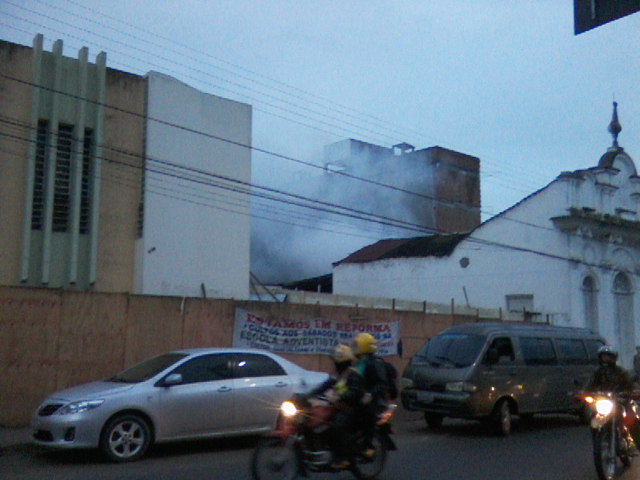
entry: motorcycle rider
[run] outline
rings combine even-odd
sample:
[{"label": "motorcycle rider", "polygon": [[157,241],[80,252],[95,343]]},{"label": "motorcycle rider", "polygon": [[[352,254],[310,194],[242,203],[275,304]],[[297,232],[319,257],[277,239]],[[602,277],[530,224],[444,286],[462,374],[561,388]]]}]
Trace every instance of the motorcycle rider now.
[{"label": "motorcycle rider", "polygon": [[[627,371],[621,367],[617,365],[618,353],[616,349],[607,345],[605,345],[599,348],[598,353],[599,368],[595,371],[586,388],[587,392],[612,392],[630,396],[634,388],[632,379]],[[632,447],[635,447],[639,439],[638,424],[636,421],[635,426],[631,432]],[[628,414],[634,415],[627,401],[622,406]]]},{"label": "motorcycle rider", "polygon": [[[371,439],[372,438],[376,423],[378,414],[386,408],[389,401],[387,390],[387,381],[384,363],[380,358],[376,356],[377,346],[377,341],[375,337],[368,333],[361,333],[356,336],[353,341],[353,350],[357,360],[355,367],[363,379],[365,393],[363,397],[363,407],[360,411],[360,419],[363,427]],[[365,454],[373,454],[374,450],[370,449]]]},{"label": "motorcycle rider", "polygon": [[335,457],[331,467],[335,469],[344,469],[350,467],[349,453],[351,434],[357,427],[356,422],[357,417],[356,412],[360,407],[364,391],[363,377],[353,366],[355,357],[350,347],[342,344],[337,344],[332,354],[335,370],[334,374],[322,384],[309,392],[309,397],[324,394],[335,407],[336,411],[333,417],[328,439],[334,452]]},{"label": "motorcycle rider", "polygon": [[603,391],[621,393],[630,393],[633,389],[633,383],[627,371],[617,365],[618,353],[616,349],[608,345],[604,345],[598,349],[598,359],[600,367],[595,371],[587,386],[587,391]]}]

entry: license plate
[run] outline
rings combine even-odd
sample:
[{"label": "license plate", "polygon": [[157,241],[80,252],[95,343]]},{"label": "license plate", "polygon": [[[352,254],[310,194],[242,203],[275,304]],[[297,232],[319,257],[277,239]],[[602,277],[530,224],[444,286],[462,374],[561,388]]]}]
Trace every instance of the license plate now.
[{"label": "license plate", "polygon": [[425,392],[418,392],[417,395],[417,400],[422,403],[432,403],[434,399],[433,394]]}]

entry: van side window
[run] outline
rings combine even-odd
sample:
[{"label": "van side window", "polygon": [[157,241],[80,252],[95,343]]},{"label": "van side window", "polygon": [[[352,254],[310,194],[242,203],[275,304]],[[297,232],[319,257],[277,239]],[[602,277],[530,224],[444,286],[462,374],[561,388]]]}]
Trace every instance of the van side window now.
[{"label": "van side window", "polygon": [[599,349],[603,344],[602,340],[594,339],[586,339],[585,342],[589,356],[589,363],[594,365],[598,365],[597,353]]},{"label": "van side window", "polygon": [[494,349],[498,354],[498,359],[497,364],[509,364],[515,361],[514,348],[513,350],[511,339],[508,337],[496,337],[492,342],[488,350]]},{"label": "van side window", "polygon": [[588,354],[583,342],[579,339],[569,339],[563,338],[561,339],[556,339],[555,341],[558,352],[560,363],[565,364],[580,365],[589,364],[589,359]]},{"label": "van side window", "polygon": [[554,348],[550,338],[530,337],[520,337],[520,343],[523,357],[526,365],[557,365],[557,360]]}]

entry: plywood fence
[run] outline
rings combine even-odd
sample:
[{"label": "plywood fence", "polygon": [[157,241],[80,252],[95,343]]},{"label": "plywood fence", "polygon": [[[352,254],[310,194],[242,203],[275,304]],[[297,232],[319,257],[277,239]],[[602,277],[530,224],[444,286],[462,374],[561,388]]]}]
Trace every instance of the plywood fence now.
[{"label": "plywood fence", "polygon": [[[241,307],[264,318],[292,319],[323,318],[344,321],[379,322],[400,320],[403,356],[390,359],[400,371],[426,339],[455,323],[477,321],[472,317],[347,307],[191,298],[164,297],[67,291],[0,286],[0,426],[26,426],[34,410],[48,393],[77,384],[109,376],[147,357],[177,348],[232,346],[235,307]],[[318,355],[283,355],[306,368],[328,371],[330,367],[329,358]]]}]

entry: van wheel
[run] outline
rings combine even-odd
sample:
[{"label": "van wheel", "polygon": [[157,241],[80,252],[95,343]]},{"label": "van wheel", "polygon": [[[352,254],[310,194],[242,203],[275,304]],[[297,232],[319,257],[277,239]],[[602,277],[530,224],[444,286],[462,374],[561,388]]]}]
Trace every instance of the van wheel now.
[{"label": "van wheel", "polygon": [[513,421],[511,407],[508,400],[502,399],[496,406],[494,413],[494,424],[496,431],[499,435],[506,436],[510,435],[512,430],[512,423]]},{"label": "van wheel", "polygon": [[427,412],[426,411],[424,415],[427,426],[431,428],[436,429],[441,427],[443,422],[443,416],[441,415]]}]

